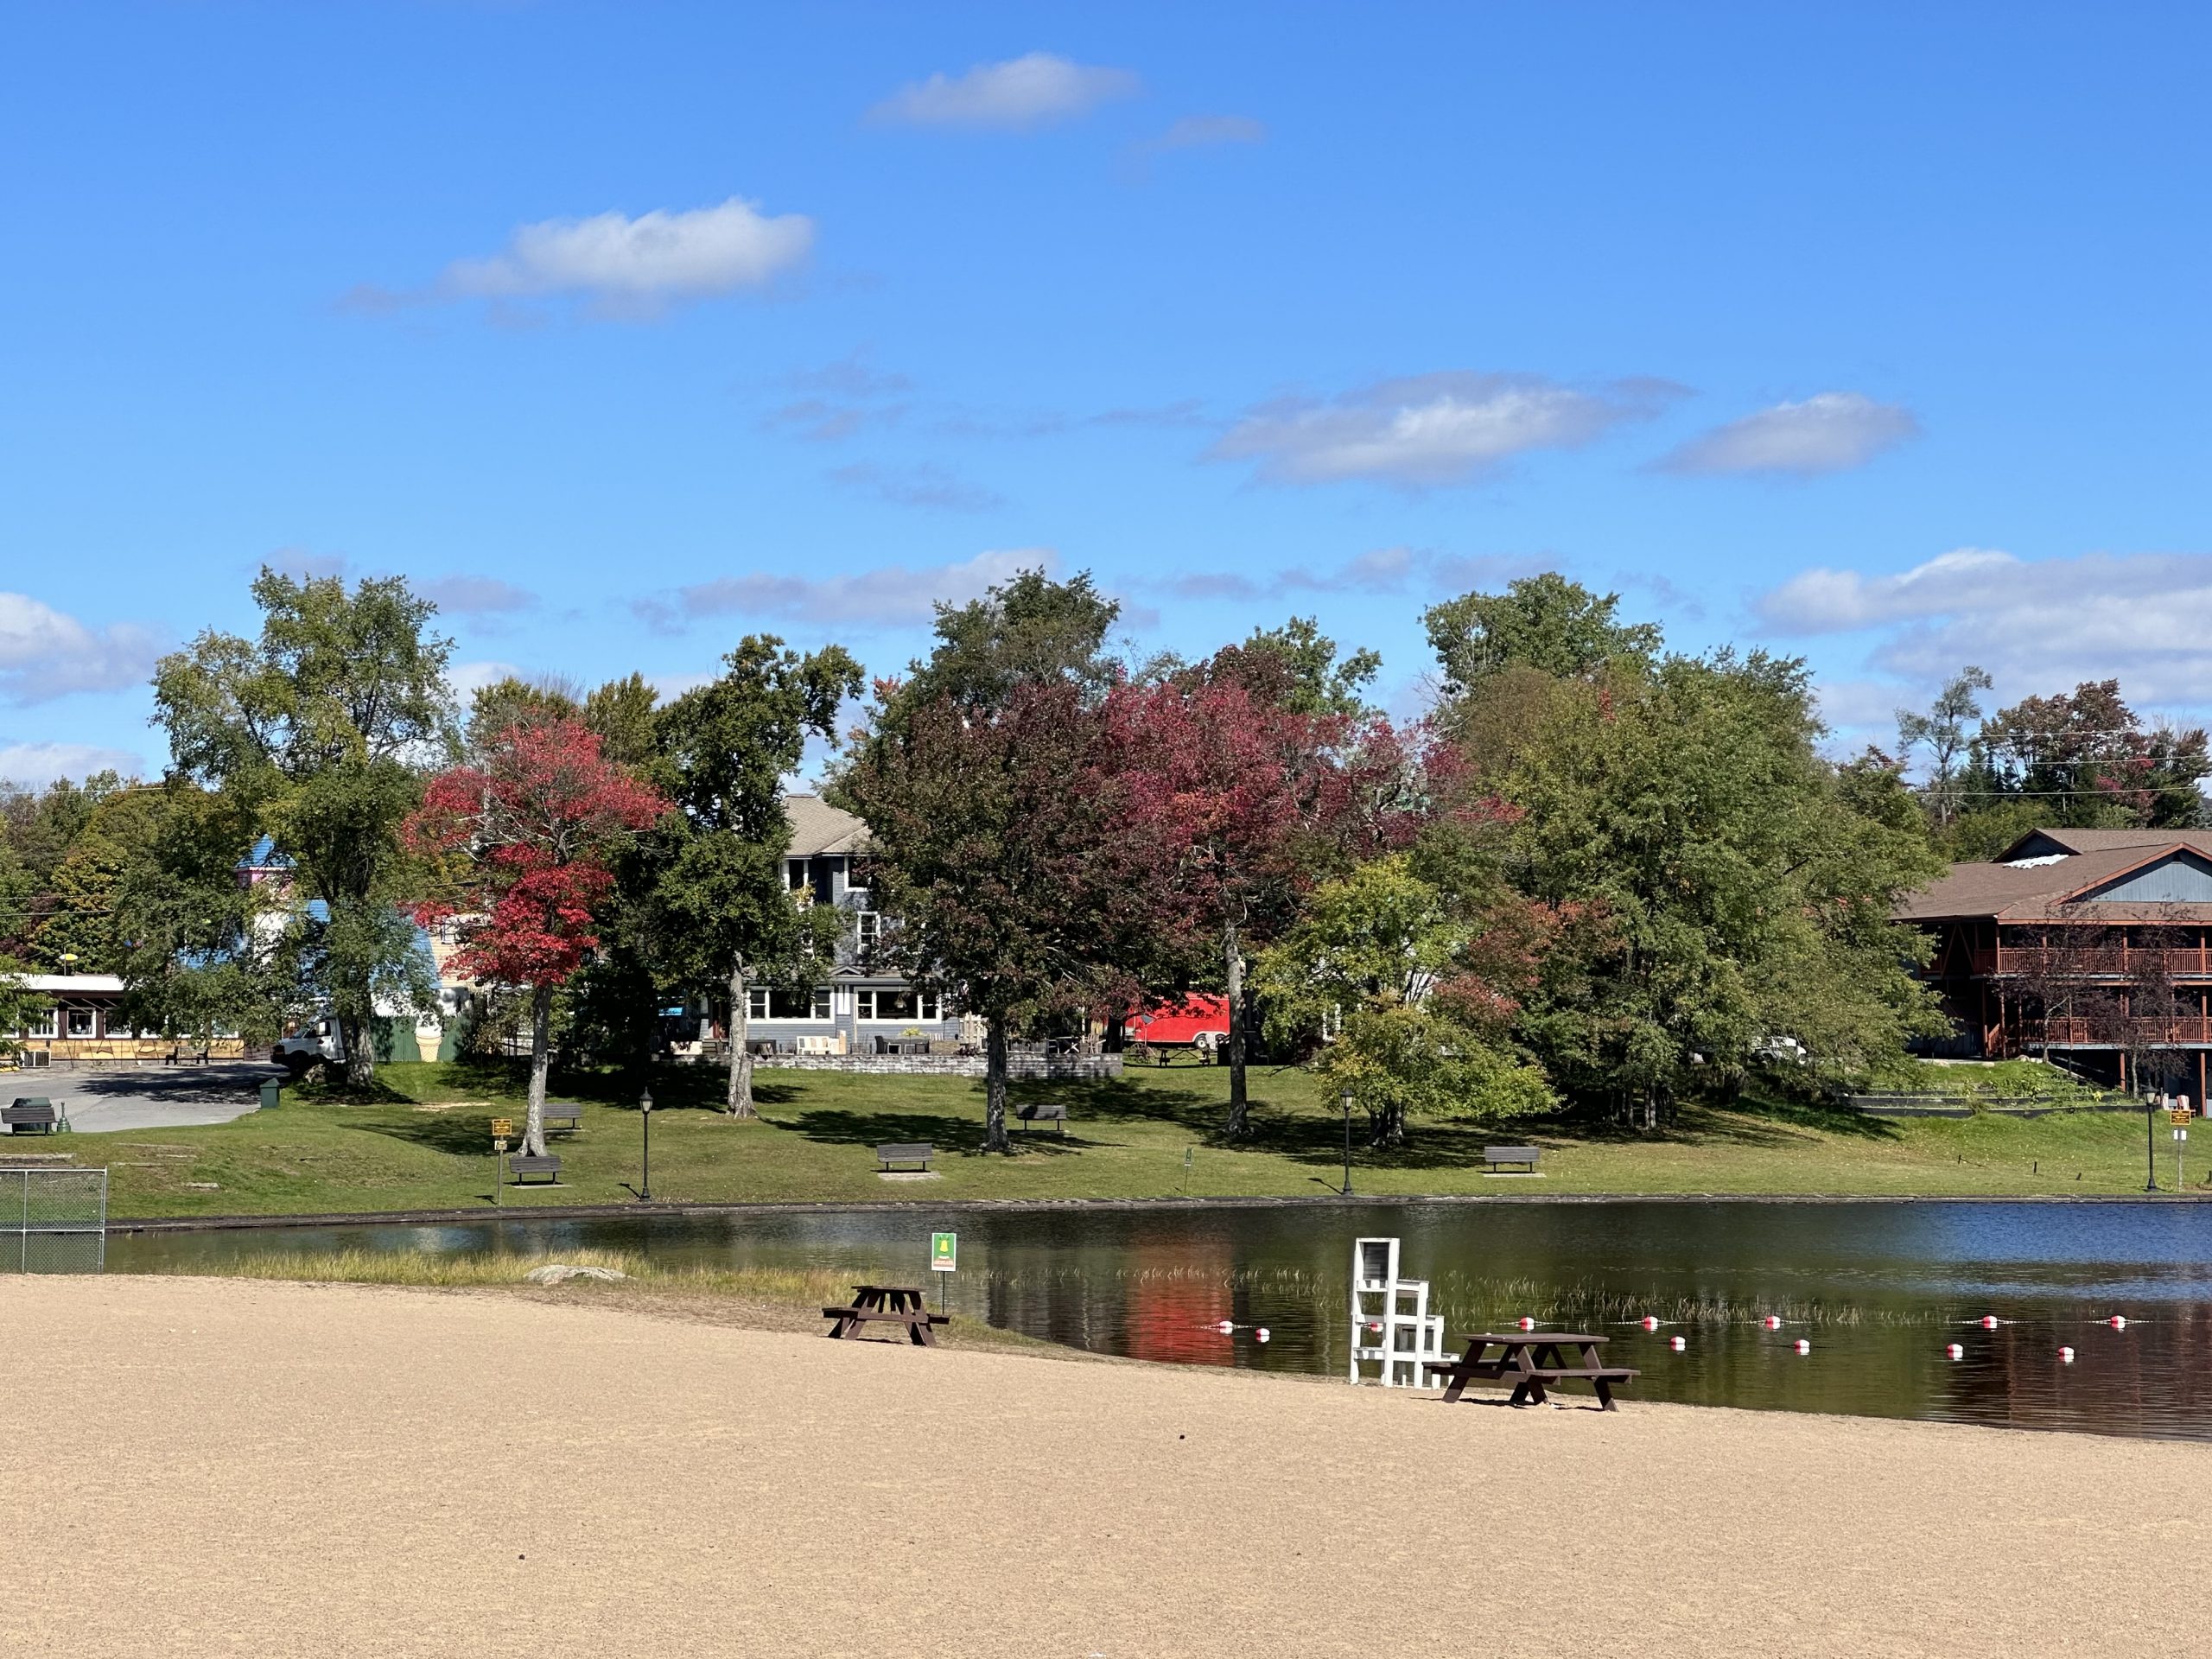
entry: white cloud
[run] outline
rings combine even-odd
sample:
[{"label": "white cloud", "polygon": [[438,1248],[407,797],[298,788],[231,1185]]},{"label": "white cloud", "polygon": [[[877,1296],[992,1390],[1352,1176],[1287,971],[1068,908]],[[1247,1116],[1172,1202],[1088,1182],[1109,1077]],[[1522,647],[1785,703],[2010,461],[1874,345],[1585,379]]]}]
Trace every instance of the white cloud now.
[{"label": "white cloud", "polygon": [[1432,561],[1406,546],[1392,546],[1370,550],[1335,569],[1318,571],[1299,564],[1266,572],[1185,570],[1166,580],[1165,588],[1183,597],[1248,600],[1316,593],[1390,594],[1402,591],[1415,570],[1426,569]]},{"label": "white cloud", "polygon": [[634,607],[651,623],[665,628],[683,619],[734,613],[861,627],[928,624],[938,602],[957,605],[982,596],[989,587],[1008,581],[1026,569],[1055,572],[1060,561],[1051,548],[986,551],[968,561],[920,568],[893,565],[817,578],[757,572],[678,589],[674,603],[646,600]]},{"label": "white cloud", "polygon": [[1662,469],[1682,474],[1716,474],[1770,473],[1808,476],[1853,469],[1920,434],[1918,421],[1902,405],[1883,404],[1856,392],[1823,392],[1795,403],[1784,402],[1706,433],[1677,448],[1660,463]]},{"label": "white cloud", "polygon": [[1160,151],[1230,144],[1251,144],[1264,142],[1268,130],[1264,123],[1252,118],[1223,115],[1186,117],[1174,122],[1151,147]]},{"label": "white cloud", "polygon": [[941,73],[905,86],[868,111],[874,121],[922,125],[1009,129],[1030,128],[1083,114],[1105,102],[1135,94],[1141,86],[1137,77],[1126,70],[1080,65],[1052,54],[1037,52],[1008,60],[976,65],[956,78]]},{"label": "white cloud", "polygon": [[514,664],[502,661],[483,660],[451,664],[447,674],[447,682],[464,707],[478,690],[511,678],[524,678],[523,671]]},{"label": "white cloud", "polygon": [[0,781],[26,786],[42,786],[62,778],[80,779],[102,771],[113,771],[125,777],[143,777],[145,766],[142,757],[130,752],[81,744],[40,741],[0,744]]},{"label": "white cloud", "polygon": [[1325,403],[1294,397],[1252,410],[1219,440],[1210,453],[1213,459],[1255,461],[1260,479],[1283,484],[1372,479],[1409,487],[1459,484],[1490,474],[1515,455],[1535,450],[1573,448],[1586,444],[1623,421],[1649,416],[1681,389],[1656,381],[1626,381],[1591,391],[1573,388],[1533,374],[1445,372],[1386,380]]},{"label": "white cloud", "polygon": [[533,592],[498,578],[481,575],[455,575],[416,583],[417,591],[445,613],[477,615],[515,613],[536,607],[540,601]]},{"label": "white cloud", "polygon": [[77,691],[111,690],[144,680],[160,652],[150,632],[127,623],[98,630],[28,595],[0,591],[0,697],[17,704],[35,703]]},{"label": "white cloud", "polygon": [[633,307],[650,307],[668,300],[702,297],[761,285],[804,259],[814,240],[815,223],[801,213],[764,216],[755,204],[734,196],[717,206],[686,211],[652,210],[633,219],[614,211],[581,219],[550,219],[518,226],[502,253],[453,263],[442,278],[439,290],[448,296],[503,300],[576,293]]},{"label": "white cloud", "polygon": [[1929,689],[1969,663],[1983,666],[1995,677],[1999,698],[2066,690],[2082,681],[2120,678],[2132,698],[2151,707],[2202,707],[2212,702],[2212,555],[2096,554],[2027,562],[2003,551],[1968,548],[1947,553],[1901,573],[1876,575],[1821,568],[1802,573],[1754,601],[1757,616],[1777,632],[1803,635],[1873,630],[1871,666]]},{"label": "white cloud", "polygon": [[985,487],[966,480],[934,464],[925,463],[906,469],[886,468],[872,463],[861,462],[834,469],[828,476],[836,484],[892,505],[950,512],[987,512],[1004,505],[1004,498]]}]

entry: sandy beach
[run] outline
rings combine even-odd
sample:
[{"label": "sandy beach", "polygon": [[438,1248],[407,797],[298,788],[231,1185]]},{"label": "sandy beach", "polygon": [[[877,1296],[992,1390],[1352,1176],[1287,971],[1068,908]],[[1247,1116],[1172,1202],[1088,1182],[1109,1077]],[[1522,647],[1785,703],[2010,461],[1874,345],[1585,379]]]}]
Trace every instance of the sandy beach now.
[{"label": "sandy beach", "polygon": [[846,1343],[484,1294],[113,1277],[0,1280],[0,1382],[12,1407],[1,1477],[10,1542],[0,1579],[0,1653],[86,1656],[963,1655],[992,1656],[1346,1655],[1465,1649],[1619,1655],[2150,1654],[2188,1647],[2196,1614],[2180,1596],[2211,1542],[2212,1447],[1630,1403],[1621,1411],[1505,1408],[1243,1374]]}]

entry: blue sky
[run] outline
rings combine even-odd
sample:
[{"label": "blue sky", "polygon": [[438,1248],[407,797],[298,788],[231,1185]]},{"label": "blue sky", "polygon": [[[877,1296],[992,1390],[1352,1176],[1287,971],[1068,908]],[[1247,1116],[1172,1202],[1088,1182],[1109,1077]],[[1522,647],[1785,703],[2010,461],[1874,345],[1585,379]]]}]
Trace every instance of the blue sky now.
[{"label": "blue sky", "polygon": [[1611,588],[1685,647],[1758,642],[1811,657],[1840,728],[1875,734],[1951,667],[1980,661],[2008,696],[2113,674],[2142,706],[2186,716],[2212,708],[2212,574],[2203,518],[2207,141],[2196,78],[2212,35],[2202,9],[1344,6],[104,5],[1,4],[0,140],[13,162],[0,264],[0,773],[31,779],[111,760],[158,768],[143,681],[153,656],[208,626],[249,629],[257,565],[410,575],[442,600],[462,669],[691,682],[745,631],[848,643],[873,669],[897,667],[925,638],[929,607],[1027,562],[1091,571],[1125,601],[1135,645],[1193,652],[1299,611],[1383,655],[1394,707],[1419,704],[1425,604],[1545,565]]}]

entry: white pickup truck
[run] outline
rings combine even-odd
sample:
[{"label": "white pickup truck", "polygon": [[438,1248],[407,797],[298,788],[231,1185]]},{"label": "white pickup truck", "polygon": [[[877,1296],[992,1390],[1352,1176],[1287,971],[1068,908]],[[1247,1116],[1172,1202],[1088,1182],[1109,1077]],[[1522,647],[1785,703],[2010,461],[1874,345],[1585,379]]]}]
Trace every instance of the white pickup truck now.
[{"label": "white pickup truck", "polygon": [[286,1067],[296,1081],[318,1064],[341,1065],[345,1059],[344,1046],[338,1023],[334,1018],[326,1016],[302,1027],[299,1032],[279,1039],[271,1050],[270,1060]]}]

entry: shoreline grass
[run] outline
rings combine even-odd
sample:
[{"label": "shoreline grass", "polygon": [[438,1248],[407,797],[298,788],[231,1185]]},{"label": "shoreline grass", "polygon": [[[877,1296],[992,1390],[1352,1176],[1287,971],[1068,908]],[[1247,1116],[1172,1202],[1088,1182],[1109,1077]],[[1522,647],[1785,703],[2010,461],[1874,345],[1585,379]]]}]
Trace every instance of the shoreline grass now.
[{"label": "shoreline grass", "polygon": [[[821,1308],[851,1300],[854,1277],[849,1270],[770,1267],[663,1266],[638,1253],[584,1247],[520,1253],[407,1250],[381,1251],[351,1247],[334,1251],[268,1250],[221,1260],[152,1266],[130,1276],[190,1277],[525,1295],[537,1300],[598,1306],[755,1329],[820,1335],[827,1326]],[[954,1347],[1023,1350],[1081,1358],[1097,1357],[966,1317],[940,1329],[938,1340]],[[530,1272],[554,1265],[597,1268],[622,1274],[613,1281],[580,1276],[553,1284],[532,1283]]]},{"label": "shoreline grass", "polygon": [[[1232,1145],[1217,1138],[1227,1090],[1224,1068],[1137,1069],[1113,1082],[1017,1084],[1016,1100],[1047,1096],[1069,1104],[1068,1134],[1016,1132],[1011,1157],[983,1156],[981,1082],[962,1077],[766,1071],[758,1083],[760,1116],[740,1122],[713,1109],[718,1079],[700,1068],[671,1068],[653,1075],[652,1190],[656,1199],[683,1204],[890,1203],[925,1207],[964,1202],[1325,1198],[1341,1182],[1343,1120],[1312,1075],[1284,1067],[1254,1070],[1254,1136]],[[1509,1196],[2068,1198],[2140,1196],[2147,1164],[2141,1116],[2067,1109],[2030,1119],[1985,1111],[1955,1118],[1881,1118],[1830,1105],[1748,1100],[1727,1105],[1688,1103],[1656,1134],[1573,1116],[1502,1124],[1416,1122],[1407,1146],[1383,1154],[1354,1144],[1354,1187],[1360,1198]],[[630,1079],[601,1073],[556,1077],[556,1095],[583,1103],[583,1133],[554,1141],[563,1164],[562,1185],[494,1190],[490,1120],[520,1115],[522,1067],[474,1063],[385,1066],[376,1099],[359,1103],[289,1092],[282,1107],[215,1126],[41,1138],[35,1147],[111,1169],[110,1214],[119,1220],[441,1211],[521,1215],[538,1207],[634,1205],[640,1179],[641,1126]],[[931,1179],[879,1179],[873,1146],[919,1140],[940,1150]],[[1485,1174],[1481,1148],[1500,1141],[1532,1141],[1546,1150],[1538,1176]],[[2159,1123],[2152,1144],[2161,1190],[2174,1187],[2173,1145]],[[2201,1193],[2211,1136],[2187,1170],[2190,1190]]]}]

